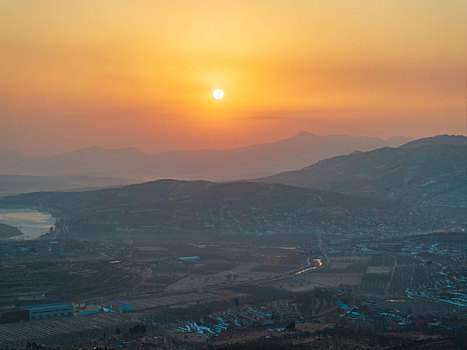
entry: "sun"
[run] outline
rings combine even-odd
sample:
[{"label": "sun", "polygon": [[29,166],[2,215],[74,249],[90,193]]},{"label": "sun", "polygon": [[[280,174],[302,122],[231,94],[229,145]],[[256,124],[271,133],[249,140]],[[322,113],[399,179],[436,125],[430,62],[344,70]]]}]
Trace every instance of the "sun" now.
[{"label": "sun", "polygon": [[213,92],[213,97],[218,100],[222,99],[224,95],[224,91],[221,89],[215,89]]}]

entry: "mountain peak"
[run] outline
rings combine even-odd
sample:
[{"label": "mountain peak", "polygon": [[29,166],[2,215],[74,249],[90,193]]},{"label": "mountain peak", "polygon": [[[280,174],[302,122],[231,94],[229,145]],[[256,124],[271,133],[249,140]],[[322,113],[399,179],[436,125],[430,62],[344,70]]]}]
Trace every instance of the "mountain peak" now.
[{"label": "mountain peak", "polygon": [[293,137],[300,136],[319,136],[311,132],[302,130],[303,131],[300,131],[293,136]]},{"label": "mountain peak", "polygon": [[324,138],[311,132],[305,131],[302,130],[295,134],[291,136],[284,139],[282,139],[273,143],[278,143],[280,144],[294,142],[300,141],[315,140],[321,139]]}]

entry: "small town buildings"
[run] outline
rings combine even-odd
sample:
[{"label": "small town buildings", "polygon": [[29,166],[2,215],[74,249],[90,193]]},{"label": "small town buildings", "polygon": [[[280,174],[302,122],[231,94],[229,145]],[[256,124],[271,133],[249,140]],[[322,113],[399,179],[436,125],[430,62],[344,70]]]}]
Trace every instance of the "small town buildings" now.
[{"label": "small town buildings", "polygon": [[133,311],[134,309],[133,305],[130,304],[122,301],[116,300],[114,300],[109,303],[109,308],[111,311],[118,312],[124,312]]},{"label": "small town buildings", "polygon": [[92,305],[88,305],[83,308],[76,310],[79,315],[83,315],[96,314],[100,312],[102,310],[96,306]]},{"label": "small town buildings", "polygon": [[66,303],[54,303],[52,304],[44,304],[28,306],[21,307],[22,310],[27,310],[29,313],[29,318],[30,320],[46,318],[51,318],[65,316],[73,316],[73,305]]},{"label": "small town buildings", "polygon": [[141,226],[141,231],[145,232],[149,232],[157,230],[157,229],[161,227],[153,225],[152,225],[148,225],[144,226]]}]

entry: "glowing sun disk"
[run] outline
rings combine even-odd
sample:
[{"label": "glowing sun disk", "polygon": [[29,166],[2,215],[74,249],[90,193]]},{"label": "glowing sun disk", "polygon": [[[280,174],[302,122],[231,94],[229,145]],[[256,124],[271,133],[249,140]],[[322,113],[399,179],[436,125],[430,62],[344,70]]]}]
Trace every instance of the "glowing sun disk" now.
[{"label": "glowing sun disk", "polygon": [[214,98],[219,100],[223,98],[224,94],[223,90],[221,89],[215,89],[213,92],[213,96]]}]

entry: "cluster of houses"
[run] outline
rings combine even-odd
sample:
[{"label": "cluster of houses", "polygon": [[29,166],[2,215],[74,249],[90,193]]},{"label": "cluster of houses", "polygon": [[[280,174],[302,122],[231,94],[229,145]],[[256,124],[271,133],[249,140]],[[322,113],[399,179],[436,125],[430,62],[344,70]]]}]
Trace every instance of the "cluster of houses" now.
[{"label": "cluster of houses", "polygon": [[66,316],[95,314],[102,312],[129,312],[134,310],[133,304],[117,300],[113,300],[107,304],[101,305],[88,305],[82,302],[72,303],[63,303],[41,304],[26,306],[21,307],[17,310],[3,312],[0,316],[0,323],[11,323],[23,321],[42,319],[47,319]]},{"label": "cluster of houses", "polygon": [[248,308],[234,312],[213,313],[208,315],[198,322],[188,322],[176,325],[173,331],[188,334],[193,334],[209,338],[215,336],[217,336],[228,329],[248,328],[256,324],[269,325],[273,324],[272,317],[272,313],[266,311],[265,307],[254,308],[256,307],[248,307]]}]

